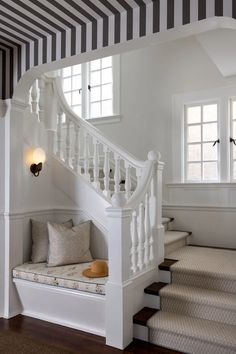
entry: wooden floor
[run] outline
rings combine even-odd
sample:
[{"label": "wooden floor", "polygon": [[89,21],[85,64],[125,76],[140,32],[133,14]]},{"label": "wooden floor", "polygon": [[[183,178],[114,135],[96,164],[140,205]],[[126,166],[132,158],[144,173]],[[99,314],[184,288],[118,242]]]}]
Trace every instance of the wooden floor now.
[{"label": "wooden floor", "polygon": [[107,346],[106,347],[104,338],[61,326],[19,315],[9,320],[0,319],[0,331],[6,330],[19,333],[22,336],[29,337],[49,345],[54,346],[63,350],[67,350],[73,353],[84,354],[118,354],[122,353],[131,354],[177,354],[177,352],[158,347],[141,341],[135,340],[123,351]]}]

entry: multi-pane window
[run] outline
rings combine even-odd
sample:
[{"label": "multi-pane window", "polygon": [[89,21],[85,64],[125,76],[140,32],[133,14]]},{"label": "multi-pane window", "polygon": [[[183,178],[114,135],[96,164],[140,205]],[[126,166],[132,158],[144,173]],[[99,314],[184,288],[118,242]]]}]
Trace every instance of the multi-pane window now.
[{"label": "multi-pane window", "polygon": [[108,57],[96,60],[86,63],[66,68],[62,70],[62,81],[63,89],[67,102],[76,113],[83,118],[87,119],[111,116],[117,113],[114,108],[114,85],[114,57]]},{"label": "multi-pane window", "polygon": [[218,124],[218,103],[214,102],[209,103],[185,106],[185,177],[186,181],[194,182],[209,181],[218,181],[219,177],[219,147]]},{"label": "multi-pane window", "polygon": [[93,61],[89,63],[89,71],[90,93],[90,105],[89,110],[90,114],[90,118],[94,118],[102,116],[108,116],[112,115],[113,111],[113,89],[112,66],[112,57],[108,57],[106,58],[100,59]]},{"label": "multi-pane window", "polygon": [[231,99],[231,132],[230,136],[231,148],[231,178],[232,180],[236,180],[236,140],[236,99]]},{"label": "multi-pane window", "polygon": [[68,103],[75,112],[77,114],[82,117],[82,93],[81,95],[82,87],[82,65],[79,64],[72,67],[68,67],[62,70],[63,84],[63,91],[66,99]]}]

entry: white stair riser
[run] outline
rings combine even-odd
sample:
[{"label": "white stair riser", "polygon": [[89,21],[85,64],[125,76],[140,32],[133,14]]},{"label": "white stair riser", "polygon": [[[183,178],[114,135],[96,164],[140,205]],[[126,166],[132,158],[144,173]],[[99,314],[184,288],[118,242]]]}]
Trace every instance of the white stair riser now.
[{"label": "white stair riser", "polygon": [[205,304],[196,303],[191,301],[187,301],[186,299],[181,299],[181,300],[176,297],[169,297],[165,295],[161,299],[161,310],[168,312],[180,313],[182,315],[216,321],[232,325],[236,325],[236,308],[233,312],[230,308],[229,310],[222,308]]},{"label": "white stair riser", "polygon": [[160,309],[160,297],[155,295],[145,294],[144,295],[144,306],[147,307],[151,308]]},{"label": "white stair riser", "polygon": [[150,342],[154,344],[172,349],[186,353],[203,354],[235,354],[235,350],[230,347],[222,347],[217,344],[212,343],[203,341],[196,338],[187,337],[183,335],[169,331],[168,332],[160,329],[156,330],[154,329],[150,329]]},{"label": "white stair riser", "polygon": [[149,342],[149,331],[148,327],[139,325],[138,324],[134,324],[133,329],[133,337],[140,340],[147,342]]},{"label": "white stair riser", "polygon": [[159,270],[159,278],[158,278],[160,282],[162,282],[170,284],[171,282],[171,272],[169,271]]},{"label": "white stair riser", "polygon": [[172,227],[173,221],[169,221],[167,222],[163,222],[164,229],[165,231],[172,230],[173,225]]},{"label": "white stair riser", "polygon": [[225,292],[236,294],[236,282],[232,279],[220,278],[216,278],[212,276],[206,275],[199,273],[190,273],[175,271],[172,274],[172,283],[201,288]]},{"label": "white stair riser", "polygon": [[187,244],[187,237],[186,237],[182,239],[167,245],[165,245],[165,257],[168,257],[168,255],[177,250],[181,248],[186,246]]}]

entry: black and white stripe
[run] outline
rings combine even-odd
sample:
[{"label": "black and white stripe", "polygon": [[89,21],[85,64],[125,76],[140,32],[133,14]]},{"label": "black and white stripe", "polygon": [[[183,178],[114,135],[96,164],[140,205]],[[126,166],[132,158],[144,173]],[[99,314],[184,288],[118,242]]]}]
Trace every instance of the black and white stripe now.
[{"label": "black and white stripe", "polygon": [[224,16],[236,18],[236,0],[80,0],[0,0],[0,71],[1,75],[0,92],[0,98],[4,99],[12,97],[14,87],[23,74],[32,67],[93,50],[109,46],[170,29],[183,25],[215,16]]}]

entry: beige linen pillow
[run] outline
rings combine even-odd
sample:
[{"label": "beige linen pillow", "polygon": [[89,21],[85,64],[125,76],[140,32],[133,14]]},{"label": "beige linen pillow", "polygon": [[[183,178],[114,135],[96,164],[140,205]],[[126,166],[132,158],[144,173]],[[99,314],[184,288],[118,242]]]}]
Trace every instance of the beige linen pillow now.
[{"label": "beige linen pillow", "polygon": [[[31,225],[32,247],[32,252],[31,257],[32,263],[38,263],[45,262],[47,261],[48,253],[49,242],[48,237],[48,233],[47,222],[42,222],[31,219]],[[70,220],[62,224],[67,228],[72,228],[73,226],[73,222],[74,221]]]},{"label": "beige linen pillow", "polygon": [[48,223],[49,244],[48,261],[48,266],[51,267],[55,266],[73,264],[78,263],[89,262],[93,260],[91,256],[90,249],[90,221],[79,224],[70,229],[65,228],[64,226],[50,223]]}]

